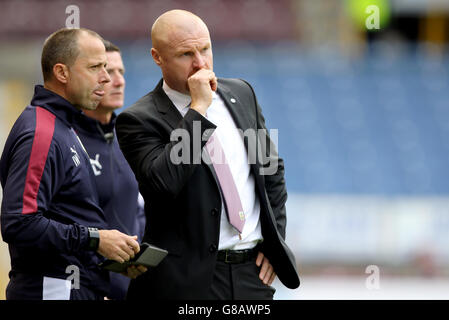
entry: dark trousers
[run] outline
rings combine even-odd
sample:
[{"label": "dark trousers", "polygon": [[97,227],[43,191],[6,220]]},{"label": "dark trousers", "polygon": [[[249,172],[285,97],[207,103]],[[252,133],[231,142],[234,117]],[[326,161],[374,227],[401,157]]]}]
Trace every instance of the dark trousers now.
[{"label": "dark trousers", "polygon": [[209,295],[209,298],[215,300],[273,300],[273,297],[276,290],[271,286],[265,285],[259,278],[260,268],[256,264],[256,259],[254,258],[253,260],[242,263],[234,264],[228,264],[221,261],[217,261],[212,284]]}]

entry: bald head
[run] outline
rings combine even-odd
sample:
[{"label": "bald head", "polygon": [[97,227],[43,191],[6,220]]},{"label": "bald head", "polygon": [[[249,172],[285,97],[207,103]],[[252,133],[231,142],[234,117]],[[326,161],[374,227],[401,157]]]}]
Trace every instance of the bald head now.
[{"label": "bald head", "polygon": [[196,15],[188,11],[176,9],[178,10],[171,10],[166,12],[157,18],[152,27],[151,32],[151,36],[153,48],[160,50],[166,46],[170,46],[174,42],[180,38],[189,35],[193,37],[207,35],[209,38],[209,32],[205,23]]},{"label": "bald head", "polygon": [[212,48],[209,31],[205,23],[197,16],[190,12],[182,10],[171,10],[161,15],[154,23],[151,32],[153,46],[151,52],[154,61],[161,69],[164,80],[169,87],[179,92],[189,94],[189,88],[187,82],[188,78],[201,69],[205,69],[213,71],[213,59]]}]

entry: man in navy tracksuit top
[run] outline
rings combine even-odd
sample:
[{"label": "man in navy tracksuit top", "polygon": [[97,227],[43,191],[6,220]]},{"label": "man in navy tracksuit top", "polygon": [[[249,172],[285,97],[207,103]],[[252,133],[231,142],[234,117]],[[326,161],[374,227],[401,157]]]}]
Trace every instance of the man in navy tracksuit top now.
[{"label": "man in navy tracksuit top", "polygon": [[[89,155],[96,182],[101,207],[104,212],[109,229],[116,229],[129,235],[138,235],[138,240],[142,240],[145,224],[145,215],[143,205],[143,197],[138,204],[139,191],[138,185],[133,172],[123,155],[119,147],[114,128],[116,116],[114,110],[123,106],[125,83],[124,74],[125,70],[119,48],[105,39],[104,43],[106,48],[107,64],[106,68],[112,81],[104,85],[104,95],[96,110],[84,110],[85,116],[81,115],[74,128],[77,132]],[[110,272],[110,291],[107,296],[110,299],[121,300],[125,298],[131,278],[118,273]]]},{"label": "man in navy tracksuit top", "polygon": [[106,257],[121,262],[128,260],[140,250],[136,238],[114,230],[109,230],[99,201],[89,157],[73,128],[83,109],[95,109],[104,94],[103,85],[111,80],[105,68],[107,60],[102,38],[96,33],[86,29],[61,29],[53,34],[46,40],[42,53],[42,63],[44,86],[37,86],[30,106],[26,107],[15,123],[7,139],[0,162],[0,178],[3,189],[1,213],[1,228],[3,240],[8,243],[11,259],[10,281],[6,291],[6,299],[102,299],[108,291],[109,283],[108,273],[98,267],[98,263]]}]

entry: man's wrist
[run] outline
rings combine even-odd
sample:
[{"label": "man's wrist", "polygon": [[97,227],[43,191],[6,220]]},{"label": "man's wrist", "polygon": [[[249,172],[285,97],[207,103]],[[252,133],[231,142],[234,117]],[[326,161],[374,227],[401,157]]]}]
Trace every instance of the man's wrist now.
[{"label": "man's wrist", "polygon": [[201,114],[201,115],[205,117],[206,116],[206,112],[208,108],[209,107],[199,106],[195,106],[197,105],[193,106],[191,104],[190,108]]},{"label": "man's wrist", "polygon": [[99,246],[100,238],[99,232],[97,228],[92,227],[88,227],[88,247],[87,245],[88,250],[93,251],[97,251]]}]

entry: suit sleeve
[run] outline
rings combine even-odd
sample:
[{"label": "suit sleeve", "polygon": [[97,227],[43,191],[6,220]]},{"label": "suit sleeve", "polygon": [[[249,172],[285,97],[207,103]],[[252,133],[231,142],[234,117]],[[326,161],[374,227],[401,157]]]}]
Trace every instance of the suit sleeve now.
[{"label": "suit sleeve", "polygon": [[[152,194],[173,198],[177,196],[188,181],[201,159],[201,153],[203,148],[216,126],[195,110],[190,109],[169,137],[164,136],[165,130],[160,128],[164,125],[161,120],[154,117],[137,117],[133,114],[125,111],[118,116],[116,124],[116,131],[121,149],[140,183],[146,186]],[[194,127],[200,130],[194,134]],[[181,158],[186,161],[176,161]],[[203,136],[206,131],[210,134]]]},{"label": "suit sleeve", "polygon": [[71,253],[79,251],[87,245],[88,237],[87,227],[76,224],[64,224],[48,218],[48,212],[53,198],[60,187],[65,174],[62,162],[62,153],[55,147],[54,143],[47,143],[48,147],[47,151],[42,149],[44,143],[41,135],[40,139],[33,131],[16,140],[14,147],[10,148],[10,153],[7,160],[8,164],[3,192],[1,219],[1,230],[4,241],[17,247],[30,247],[45,251],[56,251],[64,253]]},{"label": "suit sleeve", "polygon": [[263,175],[266,190],[269,202],[273,211],[279,233],[285,241],[286,225],[286,209],[287,193],[284,175],[284,160],[278,156],[277,149],[270,136],[265,124],[265,120],[253,89],[250,84],[244,81],[250,87],[257,109],[257,122],[258,126],[259,142],[258,147],[262,150],[258,150],[262,155],[258,161],[262,160],[260,166],[259,174]]}]

